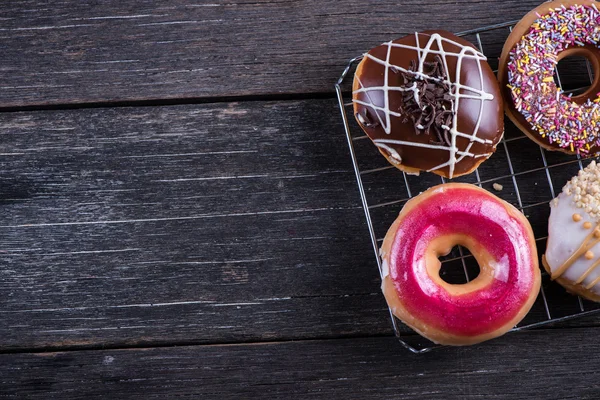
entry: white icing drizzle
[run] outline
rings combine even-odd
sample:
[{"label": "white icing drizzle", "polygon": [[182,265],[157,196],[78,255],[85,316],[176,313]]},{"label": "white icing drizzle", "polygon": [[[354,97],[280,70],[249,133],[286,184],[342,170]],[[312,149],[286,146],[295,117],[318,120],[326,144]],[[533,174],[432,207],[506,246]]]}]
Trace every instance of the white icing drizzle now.
[{"label": "white icing drizzle", "polygon": [[[545,255],[545,260],[552,273],[552,278],[557,278],[559,275],[571,282],[580,284],[596,293],[600,294],[600,285],[598,285],[600,277],[600,269],[597,263],[600,259],[600,243],[596,243],[596,239],[592,236],[587,242],[592,246],[588,248],[595,257],[589,259],[582,255],[574,260],[561,274],[560,270],[574,253],[583,248],[586,241],[598,226],[596,219],[591,216],[583,209],[576,206],[573,196],[563,192],[556,199],[551,202],[551,212],[549,220],[549,232],[547,249]],[[573,218],[573,214],[579,214],[581,219],[575,222]],[[590,221],[591,227],[587,229],[582,225]]]},{"label": "white icing drizzle", "polygon": [[385,150],[385,151],[389,152],[390,156],[390,161],[394,163],[401,164],[402,160],[402,159],[398,152],[393,148],[382,143],[380,143],[376,145],[378,146],[378,147]]},{"label": "white icing drizzle", "polygon": [[[431,35],[425,47],[421,49],[419,43],[419,35],[423,35],[415,32],[416,46],[411,46],[390,42],[384,43],[387,47],[386,59],[382,60],[370,54],[364,56],[385,67],[383,86],[365,87],[357,76],[359,87],[353,94],[364,93],[368,101],[352,100],[356,103],[372,109],[377,116],[379,122],[386,134],[391,134],[391,117],[403,117],[400,113],[389,110],[389,91],[413,91],[418,105],[418,95],[415,84],[411,88],[389,86],[389,72],[391,68],[414,75],[424,80],[446,83],[450,88],[450,94],[452,98],[453,116],[451,127],[444,126],[443,128],[448,130],[451,136],[451,146],[433,145],[403,141],[395,141],[383,139],[374,140],[376,145],[389,151],[390,147],[384,144],[393,144],[418,147],[423,147],[448,151],[449,155],[448,161],[430,169],[429,172],[449,166],[449,178],[453,178],[455,165],[466,157],[489,157],[491,153],[478,155],[472,154],[470,150],[474,142],[492,144],[492,140],[484,140],[477,137],[482,120],[484,101],[494,99],[493,94],[483,91],[483,73],[481,62],[488,60],[482,53],[473,48],[443,37],[436,33]],[[458,131],[458,111],[461,99],[469,99],[480,100],[480,105],[477,122],[472,134],[463,133]],[[447,72],[447,78],[443,79],[429,76],[423,73],[425,60],[429,54],[439,55],[443,62],[445,71],[449,72],[447,56],[457,57],[456,75],[452,80]],[[392,48],[398,48],[414,50],[418,55],[418,69],[414,73],[390,62]],[[460,83],[463,59],[477,60],[481,89],[474,88]],[[373,91],[383,91],[384,107],[378,106],[373,102],[369,93]],[[456,137],[461,137],[469,139],[470,143],[464,151],[460,151],[456,146]],[[444,50],[444,43],[455,46],[461,49],[459,53]],[[438,50],[432,49],[433,43],[437,44]],[[381,118],[379,111],[383,112],[385,119]],[[470,93],[460,93],[465,90]]]},{"label": "white icing drizzle", "polygon": [[[379,147],[386,148],[385,143],[392,144],[426,148],[434,149],[438,149],[442,148],[447,150],[449,148],[443,146],[430,144],[421,143],[417,143],[406,141],[387,139],[380,139],[375,141],[375,144]],[[467,151],[461,151],[457,149],[455,153],[462,157],[467,156],[475,158],[486,157],[491,155],[491,153],[481,154],[477,154],[471,153]],[[431,170],[435,170],[435,168]]]}]

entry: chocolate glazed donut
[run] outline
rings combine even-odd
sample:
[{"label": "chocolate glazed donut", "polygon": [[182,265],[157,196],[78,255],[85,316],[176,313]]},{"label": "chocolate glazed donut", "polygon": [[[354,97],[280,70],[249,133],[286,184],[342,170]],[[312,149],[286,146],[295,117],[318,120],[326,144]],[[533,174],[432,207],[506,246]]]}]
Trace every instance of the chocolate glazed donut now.
[{"label": "chocolate glazed donut", "polygon": [[418,174],[422,169],[445,177],[452,178],[471,173],[486,159],[492,155],[504,132],[502,97],[495,77],[484,56],[472,44],[446,31],[436,30],[417,33],[380,45],[367,53],[357,68],[353,84],[353,100],[355,117],[362,128],[390,163],[406,173]]}]

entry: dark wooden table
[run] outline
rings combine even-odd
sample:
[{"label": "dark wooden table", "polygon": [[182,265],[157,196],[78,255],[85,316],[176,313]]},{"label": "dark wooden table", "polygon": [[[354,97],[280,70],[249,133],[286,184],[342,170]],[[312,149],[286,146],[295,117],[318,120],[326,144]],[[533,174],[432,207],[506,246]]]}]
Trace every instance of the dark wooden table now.
[{"label": "dark wooden table", "polygon": [[[536,5],[538,0],[380,1],[253,0],[249,1],[23,1],[0,2],[0,261],[0,398],[80,399],[93,398],[269,398],[431,399],[528,398],[599,398],[600,388],[597,364],[600,316],[581,319],[548,328],[511,334],[485,344],[466,348],[443,348],[424,355],[411,355],[394,339],[365,223],[332,85],[349,59],[382,42],[414,31],[441,27],[455,32],[519,18]],[[538,151],[526,140],[513,149],[525,202],[539,203],[537,183],[545,181]],[[558,189],[572,172],[558,157],[552,160],[565,175],[554,178]],[[547,210],[530,217],[538,235],[543,232]],[[380,181],[374,187],[393,187],[394,182]],[[502,196],[514,196],[508,184]],[[399,210],[391,207],[387,221]]]}]

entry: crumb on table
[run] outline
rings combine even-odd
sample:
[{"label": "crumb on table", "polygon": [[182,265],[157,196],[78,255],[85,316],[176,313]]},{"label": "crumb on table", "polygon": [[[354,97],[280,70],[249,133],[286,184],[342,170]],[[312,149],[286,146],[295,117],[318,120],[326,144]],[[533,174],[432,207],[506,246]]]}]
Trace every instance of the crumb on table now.
[{"label": "crumb on table", "polygon": [[498,183],[494,183],[493,186],[493,188],[497,191],[501,191],[503,190],[503,186],[502,185]]}]

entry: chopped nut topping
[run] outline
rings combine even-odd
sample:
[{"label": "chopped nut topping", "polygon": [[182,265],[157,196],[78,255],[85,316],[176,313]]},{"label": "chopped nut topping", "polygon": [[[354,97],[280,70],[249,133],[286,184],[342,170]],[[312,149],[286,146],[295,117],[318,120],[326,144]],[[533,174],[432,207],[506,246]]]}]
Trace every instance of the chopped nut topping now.
[{"label": "chopped nut topping", "polygon": [[596,219],[600,219],[600,165],[593,161],[583,170],[579,171],[578,175],[574,177],[564,186],[563,191],[566,195],[572,196],[576,206],[586,211],[592,217]]}]

